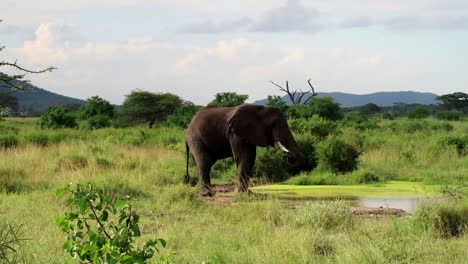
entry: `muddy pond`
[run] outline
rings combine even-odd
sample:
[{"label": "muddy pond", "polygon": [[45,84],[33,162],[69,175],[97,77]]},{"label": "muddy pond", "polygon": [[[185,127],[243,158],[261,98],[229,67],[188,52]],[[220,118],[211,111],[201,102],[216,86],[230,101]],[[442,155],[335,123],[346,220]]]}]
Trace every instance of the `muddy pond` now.
[{"label": "muddy pond", "polygon": [[254,192],[272,195],[282,200],[289,201],[294,204],[301,203],[305,201],[318,201],[345,200],[353,207],[374,208],[386,208],[401,209],[408,213],[414,213],[420,204],[436,203],[441,201],[439,190],[439,186],[426,186],[419,183],[409,182],[388,182],[390,183],[379,185],[359,185],[337,186],[303,186],[277,185],[259,186],[253,188]]}]

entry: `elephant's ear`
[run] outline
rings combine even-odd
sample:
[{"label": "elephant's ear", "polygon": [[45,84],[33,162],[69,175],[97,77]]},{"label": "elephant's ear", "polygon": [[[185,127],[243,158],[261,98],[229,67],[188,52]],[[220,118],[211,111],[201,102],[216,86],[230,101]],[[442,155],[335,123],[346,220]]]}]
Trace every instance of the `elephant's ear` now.
[{"label": "elephant's ear", "polygon": [[263,106],[252,105],[248,104],[244,104],[236,108],[228,118],[228,122],[229,130],[236,135],[244,139],[250,144],[261,146],[268,146],[269,144],[268,136],[269,132],[264,123],[259,116],[259,112],[263,110]]}]

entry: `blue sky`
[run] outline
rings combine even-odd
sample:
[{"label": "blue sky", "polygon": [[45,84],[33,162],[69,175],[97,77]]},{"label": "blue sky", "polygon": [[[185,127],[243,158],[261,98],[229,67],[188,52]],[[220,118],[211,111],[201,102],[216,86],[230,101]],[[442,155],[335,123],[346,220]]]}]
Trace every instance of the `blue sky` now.
[{"label": "blue sky", "polygon": [[127,94],[136,88],[158,92],[172,92],[198,104],[206,104],[217,92],[232,91],[250,95],[250,101],[261,99],[271,94],[281,94],[268,80],[282,83],[288,79],[293,88],[307,88],[307,79],[311,78],[317,92],[331,92],[336,91],[362,94],[383,91],[405,91],[410,90],[440,94],[468,90],[468,1],[458,0],[395,0],[391,1],[359,0],[271,0],[265,1],[193,0],[45,0],[32,2],[27,0],[2,0],[0,10],[6,10],[1,17],[4,21],[0,25],[0,44],[8,46],[1,54],[3,59],[15,59],[33,69],[51,65],[60,68],[52,73],[30,77],[34,84],[55,92],[84,99],[97,94],[115,103],[121,103]]}]

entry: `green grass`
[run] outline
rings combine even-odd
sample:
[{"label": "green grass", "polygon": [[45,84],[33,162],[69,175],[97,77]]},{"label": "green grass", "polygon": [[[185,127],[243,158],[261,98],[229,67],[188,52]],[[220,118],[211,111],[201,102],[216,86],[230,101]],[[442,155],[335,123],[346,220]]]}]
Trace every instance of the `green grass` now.
[{"label": "green grass", "polygon": [[[441,239],[435,231],[420,224],[414,216],[382,219],[350,217],[346,204],[311,202],[302,208],[292,209],[280,199],[270,196],[265,199],[240,199],[228,206],[208,203],[198,196],[198,188],[182,185],[185,168],[183,137],[183,129],[161,127],[153,129],[141,127],[122,129],[108,128],[95,131],[71,130],[40,130],[34,125],[37,120],[15,119],[0,122],[0,125],[18,128],[18,146],[0,150],[0,223],[12,222],[24,225],[19,235],[26,239],[18,249],[24,263],[74,263],[61,249],[66,237],[54,223],[55,218],[67,211],[65,199],[54,197],[55,190],[69,183],[92,182],[104,188],[116,196],[131,196],[135,208],[141,216],[142,241],[157,237],[165,238],[169,246],[160,253],[172,255],[174,263],[464,263],[468,258],[468,234]],[[459,156],[455,148],[437,146],[438,139],[450,135],[460,136],[468,133],[468,122],[451,121],[452,131],[429,127],[441,121],[427,119],[428,127],[416,132],[409,132],[407,127],[393,130],[387,126],[395,121],[378,121],[380,129],[357,131],[350,128],[338,136],[348,143],[359,147],[362,152],[356,174],[345,174],[337,177],[358,177],[360,172],[367,172],[379,179],[379,184],[342,185],[348,181],[335,181],[336,185],[308,186],[274,185],[254,188],[254,192],[282,193],[299,196],[350,196],[384,197],[395,196],[414,197],[438,195],[442,186],[454,186],[453,190],[465,190],[468,179],[468,156]],[[236,179],[234,171],[228,162],[217,166],[218,182]],[[45,133],[49,139],[47,145],[42,146],[27,140],[31,133]],[[304,173],[304,177],[315,177],[317,172]],[[191,166],[191,176],[197,176],[197,169]],[[323,177],[336,177],[325,173]]]}]

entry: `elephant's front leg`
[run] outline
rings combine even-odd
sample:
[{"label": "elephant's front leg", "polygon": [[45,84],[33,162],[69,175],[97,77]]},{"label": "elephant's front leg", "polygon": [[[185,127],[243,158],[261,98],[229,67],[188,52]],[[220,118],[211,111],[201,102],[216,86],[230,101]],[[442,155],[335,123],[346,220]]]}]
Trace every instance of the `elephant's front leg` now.
[{"label": "elephant's front leg", "polygon": [[245,143],[242,142],[233,148],[234,156],[237,166],[237,170],[239,178],[239,185],[238,192],[247,192],[249,185],[249,180],[252,175],[254,163],[255,163],[256,151],[256,146]]}]

